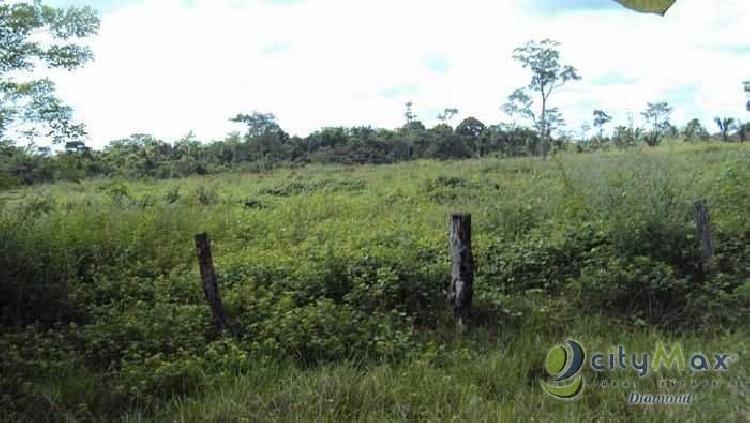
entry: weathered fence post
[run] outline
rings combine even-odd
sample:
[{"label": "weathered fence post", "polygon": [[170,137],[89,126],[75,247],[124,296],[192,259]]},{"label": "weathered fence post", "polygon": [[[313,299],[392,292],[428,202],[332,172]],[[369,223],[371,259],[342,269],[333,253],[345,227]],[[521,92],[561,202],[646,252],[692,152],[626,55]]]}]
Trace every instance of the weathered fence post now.
[{"label": "weathered fence post", "polygon": [[214,268],[210,245],[210,241],[206,233],[202,233],[195,236],[196,247],[200,270],[203,291],[207,301],[212,311],[215,323],[221,333],[227,329],[231,330],[228,318],[223,306],[219,293],[216,274]]},{"label": "weathered fence post", "polygon": [[471,308],[473,293],[474,267],[474,262],[471,244],[471,214],[452,214],[451,219],[452,274],[451,289],[451,297],[454,314],[459,330],[465,330],[468,324],[468,319],[471,312]]},{"label": "weathered fence post", "polygon": [[714,247],[711,230],[709,213],[704,200],[697,200],[693,205],[697,236],[700,245],[701,259],[701,269],[705,272],[709,270],[714,251]]}]

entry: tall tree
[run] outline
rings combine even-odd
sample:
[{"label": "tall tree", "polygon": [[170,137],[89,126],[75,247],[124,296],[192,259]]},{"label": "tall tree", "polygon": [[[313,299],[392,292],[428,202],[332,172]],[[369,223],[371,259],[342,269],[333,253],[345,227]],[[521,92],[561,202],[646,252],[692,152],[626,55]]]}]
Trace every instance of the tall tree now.
[{"label": "tall tree", "polygon": [[524,88],[518,88],[508,97],[505,103],[501,106],[501,110],[508,115],[514,120],[514,125],[518,124],[515,119],[519,117],[526,119],[531,119],[536,125],[536,117],[532,109],[533,101]]},{"label": "tall tree", "polygon": [[583,122],[580,126],[581,143],[585,143],[586,142],[588,133],[590,131],[591,127],[587,122]]},{"label": "tall tree", "polygon": [[174,153],[177,159],[182,159],[197,158],[201,148],[201,144],[192,130],[183,137],[174,143],[173,153]]},{"label": "tall tree", "polygon": [[549,108],[546,113],[546,124],[544,128],[545,132],[544,137],[548,140],[550,140],[552,131],[558,130],[558,131],[565,127],[565,121],[561,113],[558,108]]},{"label": "tall tree", "polygon": [[254,138],[259,137],[271,131],[279,130],[280,129],[276,121],[275,115],[271,113],[263,113],[254,111],[249,114],[238,114],[229,120],[232,122],[244,124],[247,128],[247,136]]},{"label": "tall tree", "polygon": [[652,131],[649,137],[646,138],[647,143],[652,146],[657,145],[660,141],[660,135],[668,129],[669,129],[669,119],[672,109],[667,102],[657,102],[655,103],[647,102],[647,109],[643,112],[640,113],[652,127]]},{"label": "tall tree", "polygon": [[483,123],[476,118],[471,116],[464,119],[456,128],[456,132],[460,135],[465,136],[471,138],[477,138],[482,132],[486,127]]},{"label": "tall tree", "polygon": [[722,118],[718,117],[714,117],[714,121],[719,128],[723,141],[727,142],[729,137],[729,133],[735,126],[735,119],[730,117],[726,117]]},{"label": "tall tree", "polygon": [[38,137],[47,137],[56,143],[82,137],[85,133],[84,125],[72,123],[72,110],[55,95],[55,84],[48,79],[35,79],[41,70],[53,68],[74,69],[93,59],[91,49],[69,41],[82,38],[96,33],[99,28],[99,20],[94,10],[89,7],[61,9],[44,5],[39,1],[0,4],[0,82],[0,140],[11,130],[20,130],[32,141]]},{"label": "tall tree", "polygon": [[743,143],[746,141],[748,133],[750,133],[750,123],[743,123],[738,121],[737,125],[739,138],[741,143]]},{"label": "tall tree", "polygon": [[697,140],[706,140],[710,137],[706,129],[705,129],[697,118],[693,118],[688,122],[682,130],[682,135],[684,139],[688,141]]},{"label": "tall tree", "polygon": [[286,140],[287,136],[277,123],[275,115],[271,113],[263,113],[254,111],[249,114],[239,114],[229,120],[232,122],[245,124],[247,130],[245,136],[245,141],[251,145],[255,145],[258,151],[258,159],[263,170],[266,170],[266,156],[270,150],[282,143]]},{"label": "tall tree", "polygon": [[612,117],[604,111],[598,109],[593,111],[593,115],[594,117],[593,122],[593,126],[599,130],[599,138],[602,139],[603,137],[604,126],[612,120]]},{"label": "tall tree", "polygon": [[444,110],[437,115],[437,117],[443,124],[448,125],[452,119],[457,113],[458,115],[458,109],[454,108],[445,108]]},{"label": "tall tree", "polygon": [[483,137],[486,127],[483,123],[473,116],[471,116],[464,119],[456,128],[456,133],[460,136],[468,139],[470,144],[474,149],[475,153],[480,157],[483,156],[488,145],[489,141],[489,137]]},{"label": "tall tree", "polygon": [[[516,106],[515,112],[531,117],[534,121],[543,143],[548,145],[550,132],[549,106],[548,102],[553,91],[571,80],[580,80],[577,70],[573,66],[560,64],[559,55],[559,42],[548,39],[538,42],[529,40],[524,46],[514,49],[513,57],[522,67],[531,71],[532,75],[530,82],[526,87],[515,91],[508,99],[508,104],[512,110]],[[527,89],[539,94],[541,101],[539,115],[531,111],[530,96],[524,92]],[[546,147],[542,145],[543,153],[546,157]]]},{"label": "tall tree", "polygon": [[405,111],[404,115],[406,119],[406,127],[410,126],[412,122],[416,119],[416,115],[413,111],[413,101],[409,101],[405,103]]}]

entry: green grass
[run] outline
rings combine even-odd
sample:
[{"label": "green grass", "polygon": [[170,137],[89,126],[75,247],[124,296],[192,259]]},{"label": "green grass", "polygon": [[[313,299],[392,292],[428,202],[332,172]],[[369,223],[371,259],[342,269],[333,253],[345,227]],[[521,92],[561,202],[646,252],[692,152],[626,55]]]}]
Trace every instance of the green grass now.
[{"label": "green grass", "polygon": [[[743,145],[670,144],[658,148],[539,159],[489,159],[446,162],[423,161],[381,166],[313,166],[264,174],[232,174],[161,181],[93,180],[0,192],[2,308],[0,418],[11,420],[246,421],[391,421],[396,420],[523,421],[595,420],[600,421],[748,421],[748,331],[750,200],[750,149]],[[580,400],[565,402],[546,397],[540,386],[546,351],[571,336],[591,351],[623,343],[629,351],[652,351],[657,340],[681,341],[687,351],[726,352],[740,356],[726,373],[684,374],[671,371],[666,376],[688,380],[715,379],[717,388],[695,390],[695,403],[687,406],[630,406],[626,401],[630,388],[596,388],[602,376],[584,369],[587,386]],[[472,213],[474,250],[478,260],[475,306],[480,312],[470,333],[457,336],[444,297],[450,274],[448,235],[450,212]],[[223,298],[231,318],[244,330],[241,339],[216,338],[200,288],[193,236],[202,231],[210,234]],[[692,201],[706,198],[717,240],[716,270],[710,276],[693,273],[696,244],[690,218]],[[659,374],[640,379],[631,371],[606,374],[612,380],[640,381],[639,392],[656,393]]]},{"label": "green grass", "polygon": [[[592,371],[584,376],[587,384],[579,401],[563,402],[546,397],[539,385],[541,359],[549,347],[560,339],[524,332],[510,339],[484,345],[478,353],[468,346],[440,365],[418,360],[400,365],[378,365],[362,367],[352,364],[336,364],[310,370],[300,370],[289,367],[260,367],[242,376],[223,379],[197,397],[175,401],[157,412],[156,420],[203,421],[289,421],[392,421],[396,420],[469,421],[715,421],[719,412],[723,421],[746,421],[749,405],[746,393],[747,367],[732,369],[731,373],[708,379],[719,382],[716,388],[685,389],[694,393],[694,404],[686,406],[644,405],[627,405],[626,400],[633,388],[603,388],[594,386]],[[582,326],[571,331],[580,334],[580,339],[597,343],[620,342],[632,349],[650,351],[661,334],[652,332],[632,332],[622,328],[616,337],[612,335],[613,327]],[[714,351],[725,350],[748,352],[747,336],[722,334],[704,337],[686,337],[685,344]],[[654,393],[670,391],[657,387],[658,377],[639,378],[633,374],[616,373],[610,380],[638,382],[637,392]],[[705,380],[705,377],[684,377],[673,372],[671,376],[680,380]],[[137,422],[144,418],[136,413],[127,417]]]}]

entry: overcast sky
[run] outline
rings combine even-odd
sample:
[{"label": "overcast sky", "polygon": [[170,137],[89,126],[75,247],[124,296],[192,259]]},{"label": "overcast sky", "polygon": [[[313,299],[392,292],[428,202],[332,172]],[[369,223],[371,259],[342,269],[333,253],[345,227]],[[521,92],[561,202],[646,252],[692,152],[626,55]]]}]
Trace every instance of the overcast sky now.
[{"label": "overcast sky", "polygon": [[639,124],[647,101],[668,101],[674,108],[672,123],[681,124],[695,116],[708,125],[717,114],[749,120],[741,82],[750,78],[750,0],[679,0],[664,17],[632,12],[609,0],[121,0],[49,0],[56,6],[90,5],[99,10],[102,20],[100,34],[89,41],[96,55],[95,61],[72,73],[53,74],[61,96],[75,109],[77,117],[88,125],[90,143],[97,147],[135,132],[147,132],[171,142],[192,130],[203,140],[219,139],[238,127],[227,120],[235,113],[256,110],[275,113],[282,128],[301,137],[320,127],[363,125],[391,128],[404,124],[404,103],[412,99],[416,113],[427,126],[434,126],[439,109],[456,106],[460,112],[454,123],[472,114],[487,124],[510,120],[499,108],[509,93],[528,82],[529,75],[511,59],[512,49],[531,39],[551,38],[562,42],[561,61],[577,67],[583,79],[553,93],[551,103],[561,109],[570,129],[577,129],[583,121],[590,122],[592,109],[603,109],[614,115],[614,124],[626,124],[629,111]]}]

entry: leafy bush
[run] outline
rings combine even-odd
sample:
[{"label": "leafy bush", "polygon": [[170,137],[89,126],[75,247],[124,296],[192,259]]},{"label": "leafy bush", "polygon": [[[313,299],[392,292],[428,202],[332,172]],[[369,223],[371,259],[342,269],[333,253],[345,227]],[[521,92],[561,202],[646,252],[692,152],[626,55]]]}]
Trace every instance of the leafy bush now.
[{"label": "leafy bush", "polygon": [[669,324],[678,322],[684,313],[685,295],[691,289],[687,280],[676,278],[670,266],[645,257],[636,257],[632,260],[610,259],[600,264],[585,266],[580,277],[576,282],[575,287],[579,294],[582,306],[601,313],[642,323],[656,323]]},{"label": "leafy bush", "polygon": [[302,307],[289,307],[293,302],[279,302],[278,318],[258,324],[258,340],[252,342],[251,349],[272,355],[280,354],[296,358],[307,364],[350,357],[378,357],[386,359],[403,357],[405,353],[414,347],[410,329],[402,324],[398,315],[375,313],[361,313],[346,305],[336,305],[331,299],[321,299],[316,302]]},{"label": "leafy bush", "polygon": [[517,293],[532,289],[542,289],[555,293],[560,291],[568,280],[579,276],[583,267],[599,256],[613,254],[613,248],[607,234],[594,225],[585,224],[574,226],[554,237],[543,231],[533,232],[524,238],[510,244],[498,239],[491,242],[481,254],[479,260],[480,265],[478,277],[487,284],[501,288],[504,292]]}]

